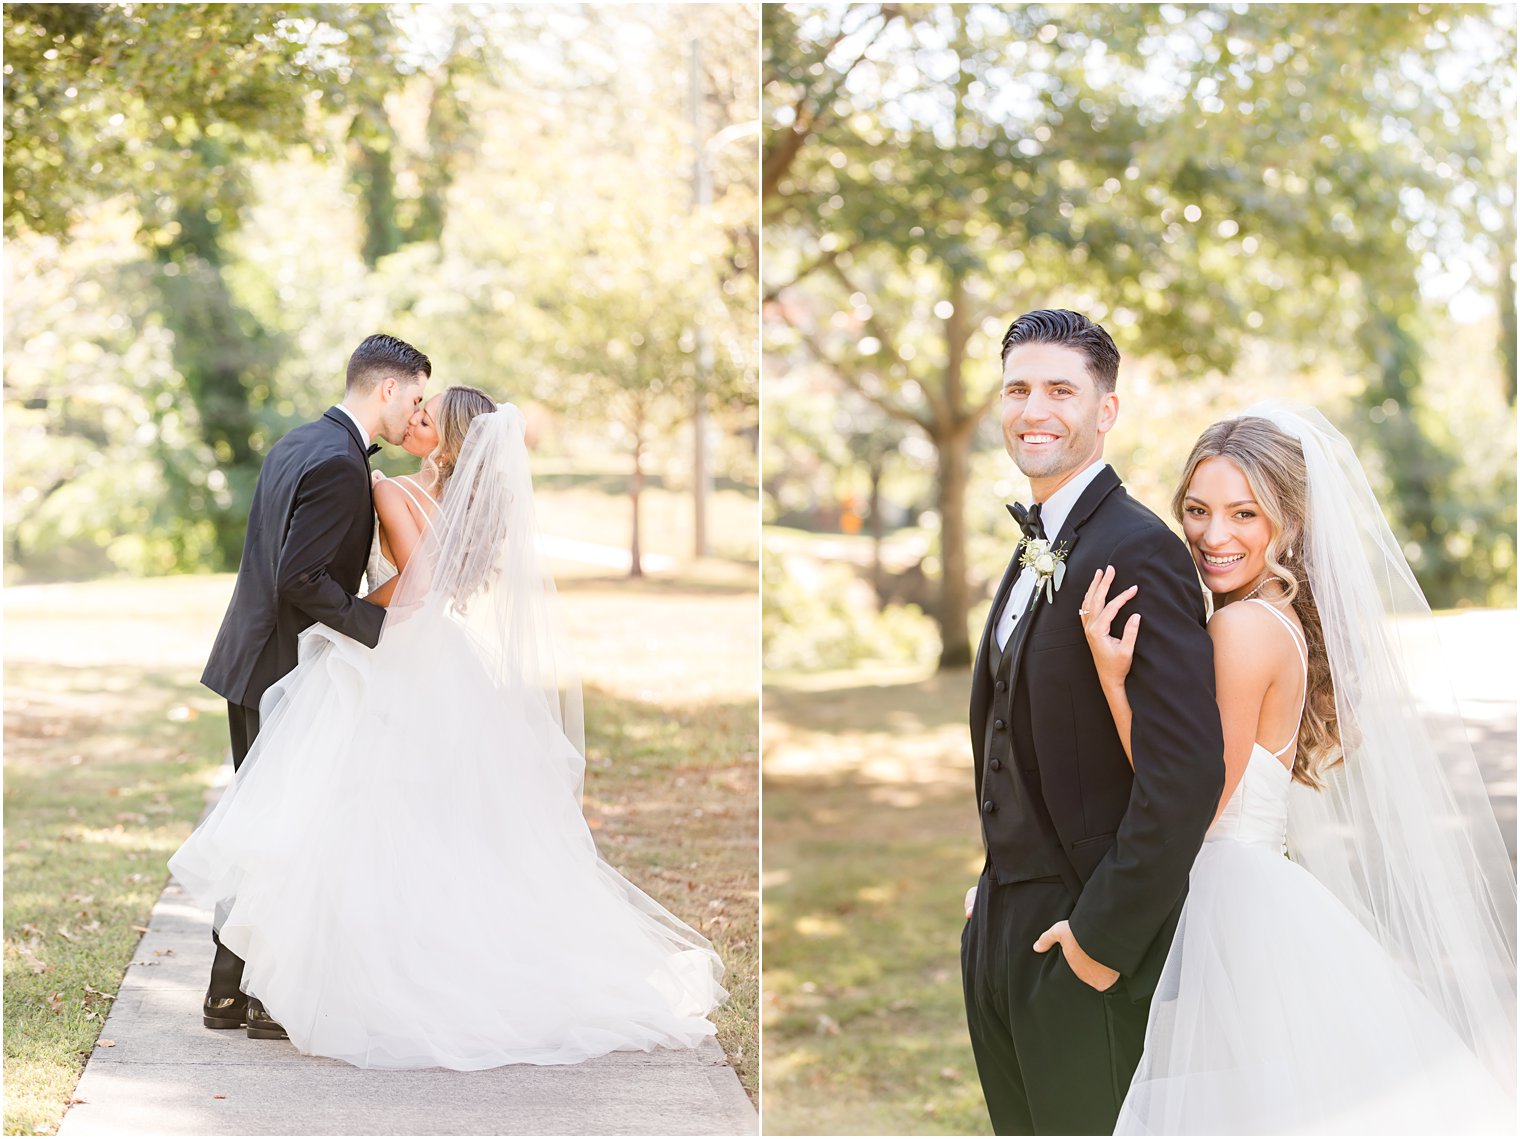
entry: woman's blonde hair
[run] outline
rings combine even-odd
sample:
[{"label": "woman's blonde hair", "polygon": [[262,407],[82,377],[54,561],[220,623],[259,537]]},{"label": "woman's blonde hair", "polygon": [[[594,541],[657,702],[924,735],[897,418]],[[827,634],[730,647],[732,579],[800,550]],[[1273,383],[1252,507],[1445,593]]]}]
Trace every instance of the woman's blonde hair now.
[{"label": "woman's blonde hair", "polygon": [[1173,515],[1182,522],[1185,501],[1196,467],[1208,458],[1225,458],[1235,465],[1245,477],[1272,531],[1265,554],[1267,569],[1298,616],[1307,644],[1308,675],[1305,699],[1292,774],[1296,780],[1314,789],[1322,787],[1321,774],[1343,760],[1333,683],[1320,618],[1305,569],[1308,541],[1308,481],[1304,454],[1299,442],[1265,418],[1249,416],[1220,421],[1205,429],[1192,450],[1172,502]]},{"label": "woman's blonde hair", "polygon": [[439,436],[438,443],[431,457],[440,477],[436,497],[441,501],[463,445],[471,422],[478,416],[496,411],[498,406],[487,394],[472,387],[455,385],[444,389],[434,419]]}]

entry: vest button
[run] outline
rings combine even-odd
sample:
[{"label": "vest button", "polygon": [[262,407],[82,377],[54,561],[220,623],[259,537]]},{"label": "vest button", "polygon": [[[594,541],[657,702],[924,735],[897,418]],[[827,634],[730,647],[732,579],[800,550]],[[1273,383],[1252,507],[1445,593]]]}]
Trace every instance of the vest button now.
[{"label": "vest button", "polygon": [[982,804],[983,814],[990,815],[996,810],[996,805],[993,801],[989,799]]},{"label": "vest button", "polygon": [[997,719],[994,723],[994,729],[1000,731],[1004,730],[1006,726],[1005,721],[1001,719]]},{"label": "vest button", "polygon": [[997,692],[1001,693],[1006,691],[1007,685],[1005,681],[1000,679],[996,683],[995,687]]},{"label": "vest button", "polygon": [[1000,771],[1002,766],[1000,759],[996,757],[992,757],[989,764],[992,771]]}]

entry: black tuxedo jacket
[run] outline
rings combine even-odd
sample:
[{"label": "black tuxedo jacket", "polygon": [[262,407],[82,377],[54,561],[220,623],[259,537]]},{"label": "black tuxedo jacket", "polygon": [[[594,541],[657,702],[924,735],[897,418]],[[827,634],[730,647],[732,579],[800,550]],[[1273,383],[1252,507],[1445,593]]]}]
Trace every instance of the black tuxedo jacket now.
[{"label": "black tuxedo jacket", "polygon": [[[1131,979],[1135,998],[1148,994],[1165,955],[1185,893],[1190,869],[1219,802],[1224,777],[1222,732],[1215,696],[1213,657],[1201,585],[1187,548],[1153,513],[1127,495],[1111,466],[1099,473],[1078,499],[1052,545],[1067,547],[1065,581],[1049,603],[1040,589],[1003,650],[1010,654],[1007,691],[997,691],[989,663],[994,628],[1020,567],[1011,559],[984,630],[972,683],[970,717],[978,805],[991,868],[1001,882],[1049,875],[1052,858],[1079,898],[1068,919],[1075,938],[1089,955]],[[1133,770],[1115,729],[1077,613],[1094,573],[1111,564],[1117,570],[1109,598],[1137,583],[1140,592],[1113,622],[1115,636],[1134,611],[1143,615],[1126,689],[1132,709]],[[1008,717],[1016,760],[991,776],[984,770],[988,716]],[[1005,810],[985,806],[984,783],[1012,801]],[[1039,860],[1019,853],[1041,843]],[[1037,818],[1045,838],[1027,832]],[[1025,828],[1023,835],[999,828]]]},{"label": "black tuxedo jacket", "polygon": [[257,708],[264,691],[296,666],[298,636],[309,626],[319,622],[372,648],[378,641],[386,609],[356,597],[368,559],[374,528],[367,446],[355,424],[335,407],[320,419],[293,429],[269,450],[258,477],[234,593],[200,682],[233,703]]}]

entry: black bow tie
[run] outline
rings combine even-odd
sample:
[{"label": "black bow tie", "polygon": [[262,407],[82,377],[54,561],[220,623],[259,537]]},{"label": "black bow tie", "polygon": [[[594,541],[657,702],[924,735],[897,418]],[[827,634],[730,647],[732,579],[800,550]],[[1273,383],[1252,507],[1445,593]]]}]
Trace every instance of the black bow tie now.
[{"label": "black bow tie", "polygon": [[1007,508],[1020,527],[1026,540],[1046,539],[1041,516],[1041,504],[1035,503],[1027,509],[1020,504],[1009,504]]},{"label": "black bow tie", "polygon": [[380,445],[376,443],[369,446],[366,451],[366,456],[371,457],[378,453],[381,449]]}]

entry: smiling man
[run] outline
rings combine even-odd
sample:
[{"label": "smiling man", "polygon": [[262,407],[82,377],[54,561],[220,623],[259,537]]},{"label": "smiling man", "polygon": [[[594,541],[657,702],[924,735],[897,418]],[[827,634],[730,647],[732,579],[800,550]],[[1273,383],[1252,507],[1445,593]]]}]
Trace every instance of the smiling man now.
[{"label": "smiling man", "polygon": [[[1102,456],[1105,438],[1118,420],[1118,351],[1104,328],[1068,310],[1039,310],[1017,318],[1003,340],[1002,426],[1007,451],[1031,484],[1033,504],[1010,509],[1021,531],[984,630],[973,676],[970,721],[977,801],[987,858],[979,883],[968,893],[961,956],[968,1025],[989,1113],[997,1134],[1110,1134],[1141,1052],[1150,1001],[1185,895],[1189,870],[1218,805],[1223,783],[1222,741],[1202,589],[1187,548],[1158,517],[1130,497]],[[1086,587],[1109,566],[1116,567],[1110,597],[1131,594],[1114,627],[1145,625],[1125,687],[1132,712],[1132,769],[1108,707],[1083,631],[1081,606]]]}]

